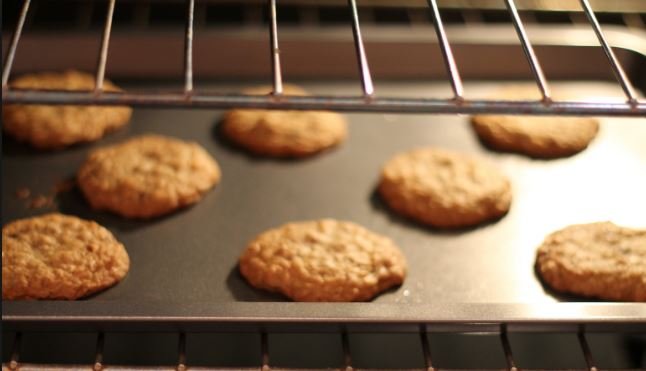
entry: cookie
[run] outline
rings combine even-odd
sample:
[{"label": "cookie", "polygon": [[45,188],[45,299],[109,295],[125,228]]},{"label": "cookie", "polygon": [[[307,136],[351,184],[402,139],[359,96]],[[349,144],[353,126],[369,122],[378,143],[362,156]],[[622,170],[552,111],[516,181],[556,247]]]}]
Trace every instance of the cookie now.
[{"label": "cookie", "polygon": [[[490,148],[500,151],[517,153],[537,158],[555,158],[571,156],[587,148],[599,131],[599,122],[596,118],[586,117],[580,117],[508,115],[476,115],[471,117],[471,126],[481,141]],[[535,86],[518,85],[505,88],[498,92],[495,96],[508,100],[537,100],[541,98]],[[562,90],[552,92],[557,100],[571,100],[576,98],[579,94]]]},{"label": "cookie", "polygon": [[[347,136],[347,124],[343,116],[335,112],[321,111],[316,111],[240,109],[235,109],[226,113],[223,119],[221,129],[225,136],[231,141],[241,147],[257,155],[273,157],[306,157],[337,145],[344,141]],[[286,95],[306,95],[305,91],[297,87],[287,85],[284,89]],[[246,91],[246,93],[255,95],[269,93],[272,89],[262,87]]]},{"label": "cookie", "polygon": [[36,217],[14,221],[4,226],[2,230],[2,299],[77,299],[105,289],[121,281],[128,272],[130,261],[124,246],[106,229],[92,221],[83,220],[73,216],[52,213]]},{"label": "cookie", "polygon": [[97,210],[108,210],[129,218],[149,218],[163,215],[183,207],[196,203],[205,193],[219,182],[221,174],[218,164],[199,144],[157,135],[144,135],[119,144],[98,149],[91,152],[77,174],[79,186],[92,207]]},{"label": "cookie", "polygon": [[436,227],[445,228],[468,227],[499,218],[508,212],[512,198],[510,182],[501,172],[487,162],[481,159],[445,150],[432,148],[423,148],[397,155],[387,162],[382,169],[378,192],[389,207],[396,212],[419,222]]},{"label": "cookie", "polygon": [[406,274],[407,265],[404,256],[396,245],[389,239],[372,232],[354,223],[327,219],[322,220],[290,223],[263,233],[250,242],[240,259],[239,269],[242,274],[252,286],[281,293],[296,301],[324,301],[337,302],[369,300],[379,293],[389,288],[402,284]]},{"label": "cookie", "polygon": [[479,115],[471,118],[471,124],[481,141],[491,148],[501,151],[518,153],[538,158],[554,158],[570,156],[584,150],[597,135],[599,128],[599,121],[593,118],[547,116],[547,117]]},{"label": "cookie", "polygon": [[536,268],[545,283],[557,291],[566,292],[588,297],[594,297],[609,300],[646,302],[646,231],[621,227],[609,222],[602,222],[589,224],[573,225],[550,234],[537,250]]},{"label": "cookie", "polygon": [[[3,127],[5,131],[19,141],[26,142],[39,149],[47,150],[63,148],[78,143],[96,141],[109,132],[119,129],[128,123],[132,114],[132,109],[124,106],[84,106],[62,105],[12,105],[3,106]],[[11,83],[11,88],[26,89],[77,90],[93,90],[95,86],[94,76],[85,73],[73,71],[69,71],[61,73],[41,73],[22,76]],[[104,91],[120,91],[117,87],[110,82],[105,80]]]}]

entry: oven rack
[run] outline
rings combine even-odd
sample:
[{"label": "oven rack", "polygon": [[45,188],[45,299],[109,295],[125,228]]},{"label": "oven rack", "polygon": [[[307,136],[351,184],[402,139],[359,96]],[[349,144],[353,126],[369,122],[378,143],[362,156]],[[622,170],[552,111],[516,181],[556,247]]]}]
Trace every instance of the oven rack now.
[{"label": "oven rack", "polygon": [[9,81],[15,56],[32,0],[24,0],[6,56],[2,74],[3,103],[51,104],[114,105],[118,104],[167,108],[252,108],[308,110],[313,109],[365,112],[438,113],[491,113],[553,115],[596,115],[646,117],[646,102],[639,98],[607,39],[588,0],[580,0],[581,8],[594,32],[625,98],[625,102],[589,102],[554,100],[548,82],[528,36],[514,0],[500,0],[508,12],[541,96],[541,100],[521,100],[466,99],[458,64],[455,60],[442,20],[437,0],[427,0],[446,70],[453,93],[453,98],[445,99],[379,97],[374,86],[360,26],[357,0],[348,0],[348,10],[351,15],[353,38],[362,91],[359,96],[283,96],[283,81],[280,55],[277,6],[277,0],[267,0],[269,23],[269,37],[273,93],[268,95],[221,94],[195,91],[193,81],[193,43],[195,0],[186,0],[186,23],[184,41],[184,86],[182,91],[141,92],[107,92],[103,90],[113,18],[116,0],[109,0],[98,56],[98,61],[95,73],[95,89],[91,91],[56,91],[11,89]]},{"label": "oven rack", "polygon": [[[260,357],[260,363],[255,368],[239,367],[193,366],[187,356],[187,332],[173,332],[171,336],[177,336],[176,361],[175,365],[160,366],[159,364],[153,365],[112,365],[104,361],[105,337],[111,334],[101,331],[91,333],[87,336],[97,336],[94,345],[93,363],[72,365],[21,363],[22,332],[16,332],[13,336],[10,354],[7,362],[3,366],[3,370],[67,370],[71,371],[91,369],[97,371],[112,369],[140,371],[149,370],[174,370],[183,371],[188,369],[211,370],[239,370],[244,369],[268,371],[272,369],[305,371],[323,369],[318,367],[314,368],[302,368],[280,367],[274,366],[270,357],[270,345],[268,334],[277,333],[260,326],[255,333],[260,339],[258,346]],[[506,325],[502,324],[498,328],[484,332],[475,327],[471,332],[462,332],[461,334],[476,334],[494,336],[498,338],[498,348],[504,356],[505,370],[516,371],[521,369],[517,362],[513,351],[514,345],[509,336],[515,332],[508,330]],[[417,332],[419,345],[423,356],[423,363],[413,370],[435,371],[440,369],[448,371],[459,369],[453,368],[440,367],[435,363],[429,340],[429,334],[448,332],[444,329],[421,324]],[[579,352],[585,362],[585,369],[591,371],[599,370],[599,366],[589,344],[587,331],[583,324],[569,332],[558,333],[561,335],[576,336],[578,349],[573,352]],[[350,334],[356,333],[344,326],[340,326],[332,332],[333,336],[338,336],[342,354],[342,363],[335,368],[344,371],[351,371],[356,369],[369,370],[354,364],[349,338]],[[533,370],[534,368],[522,367],[522,370]],[[616,370],[628,370],[625,368],[612,368]]]}]

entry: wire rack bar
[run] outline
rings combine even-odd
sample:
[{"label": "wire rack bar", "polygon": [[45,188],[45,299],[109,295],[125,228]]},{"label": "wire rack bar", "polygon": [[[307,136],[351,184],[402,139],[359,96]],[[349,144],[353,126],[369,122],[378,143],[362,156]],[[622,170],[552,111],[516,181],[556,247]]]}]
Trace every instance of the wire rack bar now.
[{"label": "wire rack bar", "polygon": [[283,94],[282,73],[280,59],[280,51],[278,41],[277,21],[276,0],[269,0],[270,26],[270,37],[271,59],[273,78],[273,94],[279,95]]},{"label": "wire rack bar", "polygon": [[454,95],[457,100],[462,99],[463,95],[463,87],[462,82],[457,65],[454,58],[451,47],[448,41],[437,4],[437,0],[427,0],[432,11],[433,22],[440,45],[444,61],[450,80]]},{"label": "wire rack bar", "polygon": [[70,104],[91,105],[127,105],[166,108],[251,108],[293,110],[327,110],[369,112],[394,112],[407,113],[518,114],[553,115],[596,115],[646,117],[646,102],[639,102],[634,105],[623,102],[583,102],[555,101],[548,105],[535,101],[467,100],[459,103],[452,99],[388,98],[373,98],[368,101],[363,97],[349,96],[286,96],[279,99],[268,95],[257,96],[234,94],[195,94],[188,98],[183,93],[150,93],[106,92],[97,96],[91,92],[71,91],[14,90],[10,89],[3,93],[4,103]]},{"label": "wire rack bar", "polygon": [[22,32],[31,2],[30,0],[24,0],[19,16],[10,44],[4,63],[4,67],[2,73],[2,85],[3,89],[7,86],[10,74],[14,61],[17,48]]},{"label": "wire rack bar", "polygon": [[511,371],[516,371],[518,370],[516,366],[514,361],[510,343],[508,338],[507,327],[504,323],[501,327],[500,337],[508,369]]},{"label": "wire rack bar", "polygon": [[[103,359],[104,345],[104,332],[97,333],[95,361],[93,366],[83,365],[74,366],[25,364],[19,362],[19,354],[21,347],[22,332],[16,332],[10,360],[5,366],[10,370],[16,370],[20,369],[31,370],[50,369],[83,370],[91,368],[95,371],[100,371],[104,369]],[[501,344],[506,360],[508,370],[513,371],[518,370],[513,357],[506,324],[501,324],[500,331]],[[343,363],[341,368],[345,371],[353,371],[352,360],[347,329],[343,326],[339,332],[342,341]],[[426,371],[433,371],[438,370],[432,365],[430,348],[425,324],[420,324],[419,329],[420,339],[424,355]],[[594,364],[593,357],[585,337],[584,327],[582,325],[577,332],[579,343],[584,354],[588,370],[593,371],[599,371]],[[190,368],[187,362],[186,353],[186,332],[178,332],[178,359],[176,370],[184,371]],[[269,360],[269,342],[267,332],[263,330],[259,333],[261,337],[261,371],[270,371]],[[159,366],[135,366],[117,367],[129,370],[159,370]],[[205,370],[222,370],[235,368],[207,367],[199,367]],[[310,370],[310,368],[298,368],[298,370]]]},{"label": "wire rack bar", "polygon": [[179,333],[178,344],[178,360],[176,368],[177,371],[185,371],[187,367],[186,364],[187,364],[186,357],[186,335],[183,331]]},{"label": "wire rack bar", "polygon": [[21,345],[22,334],[21,332],[17,332],[14,337],[14,342],[12,347],[10,359],[8,368],[13,371],[18,369]]},{"label": "wire rack bar", "polygon": [[261,367],[261,371],[268,371],[270,370],[269,361],[269,353],[268,336],[266,331],[262,331],[261,334],[261,360],[262,364]]},{"label": "wire rack bar", "polygon": [[586,363],[589,371],[597,371],[597,369],[594,365],[594,360],[591,351],[587,342],[583,328],[581,328],[577,335]]},{"label": "wire rack bar", "polygon": [[506,0],[506,5],[511,16],[514,27],[520,40],[525,54],[530,66],[535,79],[543,98],[546,102],[550,100],[550,92],[547,81],[545,77],[541,66],[527,35],[521,19],[518,13],[514,0]]},{"label": "wire rack bar", "polygon": [[343,353],[343,362],[344,370],[347,371],[351,371],[353,370],[352,363],[352,358],[350,350],[349,339],[348,335],[347,330],[346,328],[343,328],[341,332],[341,336]]},{"label": "wire rack bar", "polygon": [[185,80],[184,89],[185,93],[189,93],[193,91],[193,42],[194,24],[195,4],[195,0],[187,0],[187,17],[185,34],[184,63],[184,76]]},{"label": "wire rack bar", "polygon": [[108,8],[102,38],[98,61],[96,74],[95,91],[100,92],[103,90],[103,86],[105,77],[105,72],[112,25],[112,21],[113,17],[116,0],[110,0],[108,4]]},{"label": "wire rack bar", "polygon": [[608,43],[603,33],[600,25],[588,1],[589,0],[580,0],[582,7],[607,57],[616,78],[620,84],[630,104],[634,105],[638,105],[637,96],[633,88],[622,67],[609,44]]},{"label": "wire rack bar", "polygon": [[436,371],[432,364],[432,360],[431,356],[430,349],[427,332],[425,327],[422,323],[420,326],[420,337],[424,358],[426,371]]},{"label": "wire rack bar", "polygon": [[97,335],[96,349],[95,354],[95,361],[93,366],[93,370],[96,371],[101,371],[103,368],[103,362],[104,340],[104,333],[100,331]]},{"label": "wire rack bar", "polygon": [[371,96],[374,92],[374,87],[368,63],[363,42],[362,34],[361,34],[356,0],[348,0],[349,6],[351,10],[354,41],[360,73],[364,95]]}]

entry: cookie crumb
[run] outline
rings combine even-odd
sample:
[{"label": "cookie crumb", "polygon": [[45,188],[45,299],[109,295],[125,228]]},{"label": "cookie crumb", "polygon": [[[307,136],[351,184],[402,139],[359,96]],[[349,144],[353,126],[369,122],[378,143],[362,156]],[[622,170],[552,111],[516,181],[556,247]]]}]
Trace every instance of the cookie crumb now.
[{"label": "cookie crumb", "polygon": [[29,198],[31,194],[31,190],[29,188],[25,187],[21,187],[16,190],[15,193],[16,198],[20,199],[21,200],[25,200]]},{"label": "cookie crumb", "polygon": [[40,194],[38,194],[29,200],[28,204],[28,208],[33,209],[37,209],[49,207],[53,207],[55,206],[54,197],[52,196],[47,196]]}]

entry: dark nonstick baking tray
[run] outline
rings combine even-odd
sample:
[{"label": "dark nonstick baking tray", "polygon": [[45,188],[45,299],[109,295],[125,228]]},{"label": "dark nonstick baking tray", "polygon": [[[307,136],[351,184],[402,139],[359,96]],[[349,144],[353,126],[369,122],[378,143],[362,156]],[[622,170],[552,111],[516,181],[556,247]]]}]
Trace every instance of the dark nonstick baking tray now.
[{"label": "dark nonstick baking tray", "polygon": [[[152,324],[171,328],[258,323],[379,323],[494,324],[555,326],[576,323],[604,326],[630,323],[634,329],[646,324],[646,305],[598,302],[552,292],[543,286],[534,271],[535,250],[546,234],[569,224],[608,220],[630,226],[646,226],[646,119],[603,118],[600,134],[586,151],[565,159],[541,160],[490,151],[480,144],[470,129],[468,117],[450,115],[347,114],[350,136],[344,145],[306,160],[276,160],[253,157],[230,145],[217,132],[222,112],[206,110],[159,110],[136,108],[130,126],[96,143],[54,152],[37,152],[7,137],[3,139],[3,223],[56,210],[96,221],[111,230],[125,245],[131,257],[131,271],[119,285],[81,301],[4,301],[2,311],[4,323],[19,328],[33,326],[128,326]],[[409,260],[409,273],[404,285],[365,303],[292,303],[280,296],[249,287],[237,271],[237,260],[246,243],[260,232],[287,222],[321,218],[334,218],[353,221],[395,240]],[[35,208],[28,206],[37,194],[52,196],[54,189],[72,178],[89,151],[142,133],[158,133],[199,142],[218,160],[223,172],[222,182],[196,205],[166,217],[146,221],[128,220],[109,213],[92,211],[76,188],[57,192],[51,205]],[[436,230],[413,223],[389,213],[375,192],[381,165],[396,153],[423,146],[436,146],[479,155],[493,162],[512,179],[514,199],[509,214],[498,221],[475,228],[455,231]],[[449,96],[446,84],[391,83],[378,87],[384,95],[408,94]],[[321,93],[357,92],[355,84],[303,84]],[[567,84],[581,91],[614,92],[615,86],[602,83]],[[496,84],[467,84],[467,93],[490,94]],[[21,188],[32,192],[28,200],[17,196]],[[240,86],[220,87],[235,90]]]}]

